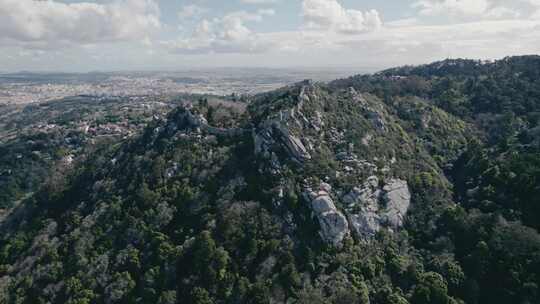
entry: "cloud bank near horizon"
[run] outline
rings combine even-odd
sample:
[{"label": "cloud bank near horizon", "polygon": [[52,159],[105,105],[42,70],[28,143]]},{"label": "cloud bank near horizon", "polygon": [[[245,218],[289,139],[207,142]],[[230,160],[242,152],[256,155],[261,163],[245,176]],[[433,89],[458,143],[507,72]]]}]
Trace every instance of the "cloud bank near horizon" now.
[{"label": "cloud bank near horizon", "polygon": [[[0,47],[6,55],[0,62],[7,69],[35,69],[72,64],[74,68],[126,68],[179,66],[314,66],[365,65],[382,66],[423,62],[446,57],[496,58],[506,55],[540,53],[540,0],[518,0],[510,2],[499,0],[430,0],[390,1],[386,7],[378,9],[376,1],[363,1],[354,7],[347,0],[229,0],[237,3],[228,10],[216,6],[212,1],[200,0],[173,2],[152,0],[66,1],[0,0]],[[407,14],[389,17],[392,2]]]}]

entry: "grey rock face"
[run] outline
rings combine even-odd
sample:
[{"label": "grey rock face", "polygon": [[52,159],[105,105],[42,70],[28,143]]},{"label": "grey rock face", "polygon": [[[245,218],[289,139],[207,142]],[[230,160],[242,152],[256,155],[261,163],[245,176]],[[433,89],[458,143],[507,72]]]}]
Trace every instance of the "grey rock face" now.
[{"label": "grey rock face", "polygon": [[383,218],[389,226],[396,228],[401,227],[404,223],[404,218],[410,206],[411,195],[408,187],[407,182],[399,179],[391,179],[383,188],[384,196],[383,194],[383,199],[386,204],[386,208],[385,213]]},{"label": "grey rock face", "polygon": [[361,238],[365,238],[374,236],[381,228],[381,218],[377,213],[373,212],[366,212],[358,214],[348,214],[348,218],[352,227],[357,235]]},{"label": "grey rock face", "polygon": [[322,113],[318,111],[310,115],[304,114],[304,106],[317,100],[313,85],[310,81],[305,81],[301,83],[300,93],[297,98],[297,103],[291,108],[280,111],[275,115],[258,125],[253,134],[256,154],[261,154],[268,158],[271,152],[278,148],[283,149],[292,161],[302,163],[312,158],[309,152],[309,140],[303,140],[291,130],[295,130],[299,134],[308,129],[320,132],[324,126],[324,118]]},{"label": "grey rock face", "polygon": [[285,150],[290,157],[291,160],[301,163],[312,158],[307,149],[300,139],[289,132],[289,130],[276,121],[266,123],[264,128],[257,132],[254,132],[254,136],[255,154],[262,154],[266,157],[268,157],[273,147],[280,146]]},{"label": "grey rock face", "polygon": [[318,192],[307,190],[304,194],[305,198],[310,202],[312,211],[318,220],[321,228],[320,235],[324,241],[337,247],[340,247],[345,236],[349,234],[349,226],[346,218],[342,213],[338,211],[334,203],[327,190],[331,189],[328,184],[323,184]]},{"label": "grey rock face", "polygon": [[279,136],[290,154],[293,158],[301,162],[306,160],[311,159],[311,156],[304,145],[299,138],[290,134],[287,129],[282,128],[278,128],[279,132]]},{"label": "grey rock face", "polygon": [[376,234],[381,229],[381,217],[379,214],[379,202],[381,195],[381,191],[378,187],[379,181],[377,177],[373,176],[368,178],[366,182],[362,185],[354,188],[347,194],[343,198],[343,202],[347,204],[348,218],[356,234],[361,237],[370,237]]},{"label": "grey rock face", "polygon": [[407,182],[399,179],[391,179],[381,188],[377,177],[372,176],[362,185],[354,188],[342,198],[343,202],[347,205],[347,215],[351,225],[358,237],[363,238],[369,238],[376,234],[382,227],[387,226],[393,229],[399,229],[404,223],[404,219],[409,208],[411,196],[408,187]]},{"label": "grey rock face", "polygon": [[367,109],[368,113],[368,116],[372,124],[378,131],[383,132],[387,132],[386,123],[381,113],[377,111],[369,109]]},{"label": "grey rock face", "polygon": [[376,165],[372,163],[367,161],[368,160],[359,159],[357,155],[351,152],[340,152],[336,154],[336,158],[344,167],[345,173],[352,173],[358,171],[366,172],[366,174],[374,174],[378,169]]},{"label": "grey rock face", "polygon": [[323,114],[321,112],[317,111],[316,111],[313,119],[311,122],[311,124],[312,128],[319,132],[322,130],[325,125],[323,118]]},{"label": "grey rock face", "polygon": [[360,105],[367,115],[372,124],[378,132],[385,133],[388,131],[384,117],[381,107],[369,103],[366,99],[362,94],[357,92],[354,88],[349,88],[349,93],[350,97],[354,100]]},{"label": "grey rock face", "polygon": [[188,111],[185,113],[187,113],[186,118],[190,125],[194,127],[200,127],[208,125],[208,123],[206,119],[203,115],[199,114],[194,114]]},{"label": "grey rock face", "polygon": [[209,125],[205,117],[201,114],[196,114],[191,112],[190,110],[186,109],[184,113],[180,116],[177,123],[167,126],[168,131],[175,131],[179,128],[188,128],[195,129],[199,131],[204,131],[211,135],[227,137],[237,137],[249,134],[249,130],[238,128],[231,128],[227,129],[214,127]]}]

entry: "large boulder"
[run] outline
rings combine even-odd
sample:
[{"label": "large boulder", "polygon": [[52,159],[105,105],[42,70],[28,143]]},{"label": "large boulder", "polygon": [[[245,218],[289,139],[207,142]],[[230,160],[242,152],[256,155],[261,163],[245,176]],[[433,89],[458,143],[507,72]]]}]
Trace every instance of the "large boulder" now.
[{"label": "large boulder", "polygon": [[322,184],[319,191],[313,191],[308,189],[304,194],[309,203],[314,215],[317,217],[321,229],[320,234],[323,240],[327,243],[337,247],[340,247],[345,236],[349,234],[349,226],[346,218],[336,207],[329,193],[331,189],[328,184]]},{"label": "large boulder", "polygon": [[291,157],[295,160],[302,162],[311,159],[311,156],[302,142],[299,138],[293,135],[285,128],[280,127],[276,128],[279,138]]},{"label": "large boulder", "polygon": [[404,218],[410,206],[411,196],[407,182],[399,179],[392,179],[386,183],[383,188],[383,200],[386,204],[385,212],[382,219],[390,226],[396,228],[403,226],[404,222]]},{"label": "large boulder", "polygon": [[288,156],[290,160],[301,163],[312,158],[307,149],[300,139],[292,134],[284,125],[277,121],[269,121],[264,124],[262,128],[253,133],[255,149],[255,153],[269,156],[270,152],[274,152],[277,150],[284,150]]},{"label": "large boulder", "polygon": [[344,196],[342,200],[346,204],[348,212],[348,218],[352,227],[357,235],[366,236],[373,236],[380,230],[381,224],[381,218],[379,214],[379,200],[381,195],[381,191],[378,187],[379,181],[377,177],[372,176],[361,186],[353,188],[349,193]]},{"label": "large boulder", "polygon": [[367,239],[373,236],[383,227],[388,227],[394,230],[400,228],[404,223],[404,219],[409,208],[411,196],[408,187],[407,182],[399,179],[390,179],[381,188],[377,177],[373,176],[367,179],[362,185],[354,188],[348,193],[342,197],[342,201],[346,204],[347,217],[351,226],[358,237],[363,239]]}]

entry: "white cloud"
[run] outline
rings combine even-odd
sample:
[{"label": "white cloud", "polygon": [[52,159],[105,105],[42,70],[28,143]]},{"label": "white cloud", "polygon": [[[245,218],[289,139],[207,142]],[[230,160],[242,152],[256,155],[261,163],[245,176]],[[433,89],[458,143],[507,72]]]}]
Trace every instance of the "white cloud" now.
[{"label": "white cloud", "polygon": [[475,4],[467,8],[460,3],[452,9],[460,12],[480,16],[477,21],[471,20],[464,22],[429,25],[419,16],[412,18],[393,21],[383,25],[377,11],[364,12],[345,8],[335,0],[304,0],[302,7],[303,25],[299,28],[283,32],[256,33],[249,26],[249,22],[260,22],[268,15],[273,15],[273,10],[250,12],[242,11],[231,13],[223,17],[202,21],[192,35],[186,38],[164,43],[172,52],[193,54],[222,53],[265,53],[271,58],[280,52],[286,51],[293,59],[297,54],[300,61],[306,56],[322,57],[324,53],[335,54],[326,58],[330,63],[335,60],[342,61],[363,56],[371,63],[377,57],[376,63],[383,60],[395,60],[395,64],[405,64],[410,59],[411,63],[415,63],[452,56],[482,57],[486,56],[491,58],[515,53],[530,52],[540,48],[534,46],[537,38],[526,36],[539,31],[539,22],[521,19],[497,20],[493,16],[507,16],[511,14],[501,6]]},{"label": "white cloud", "polygon": [[261,22],[265,16],[273,16],[276,12],[272,9],[261,9],[254,13],[245,11],[239,11],[227,14],[223,19],[238,19],[243,22],[253,21],[256,22]]},{"label": "white cloud", "polygon": [[240,2],[247,4],[267,4],[274,3],[278,2],[278,0],[241,0]]},{"label": "white cloud", "polygon": [[534,11],[531,17],[533,19],[540,20],[540,0],[522,0],[524,1],[528,1],[531,6],[533,6],[534,10]]},{"label": "white cloud", "polygon": [[375,34],[369,34],[357,39],[338,39],[335,43],[340,43],[369,58],[377,58],[377,60],[395,60],[395,62],[388,65],[408,63],[412,64],[432,61],[447,57],[484,58],[498,58],[514,54],[528,54],[540,52],[540,46],[536,42],[539,36],[540,22],[536,21],[510,20],[486,20],[482,21],[440,25],[416,25],[387,28],[383,28]]},{"label": "white cloud", "polygon": [[258,14],[265,16],[272,16],[276,14],[275,10],[273,9],[260,9],[258,12]]},{"label": "white cloud", "polygon": [[[101,68],[132,68],[137,64],[150,66],[177,67],[187,63],[193,66],[206,65],[269,65],[276,66],[299,65],[386,66],[421,63],[448,57],[497,58],[505,55],[540,53],[540,0],[413,0],[417,13],[406,18],[383,23],[377,11],[352,9],[344,6],[345,0],[302,0],[296,21],[269,17],[278,14],[269,6],[251,6],[251,10],[233,12],[214,18],[211,1],[189,1],[200,5],[188,5],[177,11],[168,12],[167,21],[176,19],[175,23],[161,25],[157,0],[81,0],[86,3],[67,4],[62,0],[37,1],[27,0],[0,0],[0,47],[3,55],[0,60],[4,69],[19,69],[35,58],[37,67],[54,67],[60,63],[93,68],[99,64]],[[274,20],[282,22],[280,28],[301,21],[299,26],[285,31],[271,31],[257,32],[257,28],[269,28]],[[162,40],[179,33],[179,39],[160,41],[150,34],[158,29]],[[267,1],[244,0],[243,3],[260,4]],[[196,54],[201,56],[178,56],[173,54]],[[62,48],[71,45],[83,46],[76,48]]]},{"label": "white cloud", "polygon": [[358,10],[346,9],[336,0],[304,0],[302,4],[302,14],[304,18],[306,28],[321,30],[333,30],[341,33],[352,34],[365,33],[380,28],[382,23],[379,13],[375,10],[371,10],[364,12]]},{"label": "white cloud", "polygon": [[211,20],[203,19],[197,26],[190,37],[171,41],[165,41],[161,43],[174,53],[200,54],[209,53],[260,53],[274,46],[270,40],[265,40],[263,35],[255,33],[246,26],[246,22],[261,22],[265,16],[269,16],[275,14],[274,10],[266,9],[252,13],[244,11],[239,11],[228,14],[221,18],[215,18]]},{"label": "white cloud", "polygon": [[53,48],[65,45],[123,41],[130,40],[141,40],[160,28],[159,8],[155,0],[119,0],[106,4],[101,4],[86,2],[68,4],[52,0],[46,1],[22,0],[0,0],[0,47],[11,44],[27,46],[37,46],[45,48]]},{"label": "white cloud", "polygon": [[408,26],[417,25],[420,23],[418,19],[419,18],[407,18],[403,19],[399,19],[388,22],[385,23],[385,26],[388,27],[399,27]]},{"label": "white cloud", "polygon": [[[358,10],[346,9],[336,0],[304,0],[302,6],[302,15],[304,19],[304,25],[300,28],[286,32],[255,33],[249,26],[249,22],[261,22],[266,17],[277,14],[273,9],[260,9],[254,12],[242,11],[233,12],[219,18],[205,19],[200,22],[190,36],[170,41],[161,41],[164,46],[173,53],[192,54],[223,53],[254,53],[271,52],[277,50],[290,52],[299,51],[306,47],[332,49],[343,47],[333,42],[327,42],[325,36],[329,34],[336,35],[362,34],[381,28],[382,23],[377,11],[373,10],[363,12]],[[304,32],[303,29],[310,29]]]},{"label": "white cloud", "polygon": [[441,16],[445,15],[461,19],[475,20],[492,19],[517,18],[522,18],[527,19],[536,10],[540,8],[540,0],[516,0],[512,1],[504,0],[418,0],[411,5],[418,9],[420,14],[426,16]]},{"label": "white cloud", "polygon": [[412,5],[420,9],[420,14],[425,15],[437,15],[445,13],[457,14],[474,15],[480,15],[485,13],[488,9],[490,5],[488,0],[421,0]]},{"label": "white cloud", "polygon": [[203,7],[194,4],[190,4],[183,7],[182,8],[178,13],[178,17],[181,19],[192,18],[197,17],[207,12],[207,9]]}]

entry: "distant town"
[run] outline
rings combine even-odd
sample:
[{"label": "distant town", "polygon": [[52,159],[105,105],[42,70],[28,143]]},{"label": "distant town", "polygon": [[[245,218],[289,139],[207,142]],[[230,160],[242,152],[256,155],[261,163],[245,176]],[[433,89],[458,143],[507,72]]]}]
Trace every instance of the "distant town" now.
[{"label": "distant town", "polygon": [[217,69],[219,70],[175,72],[94,73],[78,74],[56,73],[28,73],[0,74],[0,104],[28,104],[61,99],[66,97],[82,95],[92,97],[104,98],[119,97],[163,96],[181,93],[193,94],[224,95],[236,94],[241,95],[250,95],[272,90],[294,82],[308,78],[320,81],[325,81],[350,75],[354,73],[353,71],[339,70],[334,70],[322,72],[315,70],[297,70],[245,69]]}]

